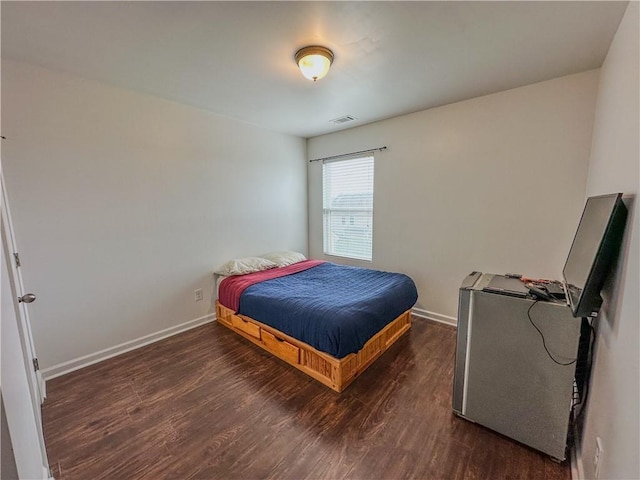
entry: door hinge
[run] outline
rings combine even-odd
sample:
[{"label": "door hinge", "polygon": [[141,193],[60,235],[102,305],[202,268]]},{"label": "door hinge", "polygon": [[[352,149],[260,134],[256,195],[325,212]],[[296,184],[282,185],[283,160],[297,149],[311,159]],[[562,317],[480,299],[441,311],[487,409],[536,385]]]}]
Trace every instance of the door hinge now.
[{"label": "door hinge", "polygon": [[15,262],[16,267],[21,267],[21,261],[20,263],[19,252],[18,254],[17,252],[13,254]]},{"label": "door hinge", "polygon": [[39,371],[39,363],[37,358],[33,358],[33,363],[34,369],[35,371]]}]

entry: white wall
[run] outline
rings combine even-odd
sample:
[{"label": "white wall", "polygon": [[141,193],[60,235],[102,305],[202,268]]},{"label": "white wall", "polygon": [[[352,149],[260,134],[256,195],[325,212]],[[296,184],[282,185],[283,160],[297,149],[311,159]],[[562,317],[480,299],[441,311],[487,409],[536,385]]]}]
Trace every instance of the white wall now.
[{"label": "white wall", "polygon": [[[293,249],[306,252],[307,238],[305,140],[268,131],[198,109],[25,64],[2,59],[2,135],[2,157],[26,287],[39,297],[31,307],[34,336],[41,366],[45,368],[187,322],[212,313],[212,269],[229,258],[279,249]],[[206,300],[194,303],[195,288],[203,288]]]},{"label": "white wall", "polygon": [[[376,154],[375,176],[373,262],[368,266],[410,274],[418,286],[419,296],[417,307],[434,313],[433,318],[456,317],[459,284],[473,270],[496,273],[517,272],[536,277],[559,278],[582,210],[591,140],[598,71],[590,71],[387,120],[340,132],[310,139],[308,143],[308,158],[316,158],[385,145],[389,150]],[[314,162],[308,168],[309,196],[309,246],[311,257],[323,258],[322,220],[321,162]]]},{"label": "white wall", "polygon": [[639,35],[640,11],[638,2],[630,2],[601,70],[587,188],[587,196],[621,191],[633,197],[628,202],[631,206],[620,264],[613,281],[603,296],[605,301],[598,324],[590,395],[582,443],[582,456],[585,478],[595,478],[594,461],[596,436],[601,436],[604,451],[599,475],[601,479],[640,479],[639,453],[640,449],[639,429],[640,389],[640,322],[639,293],[640,289],[639,220],[640,210],[638,206],[640,150],[640,116]]},{"label": "white wall", "polygon": [[4,480],[14,480],[19,478],[18,475],[14,452],[7,423],[4,406],[4,402],[0,394],[0,430],[1,434],[0,441],[0,450],[1,454],[0,461],[0,477]]}]

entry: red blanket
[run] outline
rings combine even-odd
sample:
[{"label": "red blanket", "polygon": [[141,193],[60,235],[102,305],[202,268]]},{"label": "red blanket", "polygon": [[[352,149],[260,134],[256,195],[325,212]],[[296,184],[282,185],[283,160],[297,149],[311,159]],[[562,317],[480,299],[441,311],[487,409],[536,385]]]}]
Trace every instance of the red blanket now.
[{"label": "red blanket", "polygon": [[236,313],[239,308],[240,297],[245,289],[254,284],[264,281],[300,272],[326,262],[319,260],[306,260],[284,267],[280,267],[244,275],[232,276],[225,279],[220,283],[218,294],[218,300],[224,306],[231,309]]}]

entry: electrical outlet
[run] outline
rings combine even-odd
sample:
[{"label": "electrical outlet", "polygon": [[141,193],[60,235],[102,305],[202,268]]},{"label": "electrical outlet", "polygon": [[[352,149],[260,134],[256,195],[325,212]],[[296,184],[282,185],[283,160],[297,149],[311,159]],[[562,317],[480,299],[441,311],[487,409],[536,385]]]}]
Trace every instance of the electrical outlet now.
[{"label": "electrical outlet", "polygon": [[602,441],[600,437],[596,437],[596,446],[593,463],[594,469],[594,475],[595,479],[599,479],[600,472],[600,468],[602,464],[602,456],[603,454]]},{"label": "electrical outlet", "polygon": [[195,301],[199,301],[203,300],[203,292],[201,288],[194,290],[194,295]]}]

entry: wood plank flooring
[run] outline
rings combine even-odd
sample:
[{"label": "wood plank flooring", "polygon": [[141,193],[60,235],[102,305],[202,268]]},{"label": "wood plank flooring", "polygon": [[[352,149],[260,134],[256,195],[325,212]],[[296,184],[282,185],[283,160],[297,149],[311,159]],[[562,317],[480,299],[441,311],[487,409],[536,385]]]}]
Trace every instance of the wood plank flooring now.
[{"label": "wood plank flooring", "polygon": [[340,395],[327,388],[216,323],[209,324],[47,382],[48,397],[43,408],[46,446],[55,479],[402,479],[571,479],[569,465],[552,462],[548,457],[450,413],[455,341],[455,329],[415,318],[412,329]]}]

